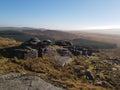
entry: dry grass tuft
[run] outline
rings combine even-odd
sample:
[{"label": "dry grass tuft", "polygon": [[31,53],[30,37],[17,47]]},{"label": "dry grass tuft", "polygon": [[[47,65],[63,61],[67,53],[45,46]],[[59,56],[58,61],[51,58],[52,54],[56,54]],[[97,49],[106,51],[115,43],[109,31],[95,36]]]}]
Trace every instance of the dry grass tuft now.
[{"label": "dry grass tuft", "polygon": [[0,49],[5,48],[16,46],[20,45],[21,43],[22,42],[18,42],[12,39],[6,38],[4,38],[0,37]]}]

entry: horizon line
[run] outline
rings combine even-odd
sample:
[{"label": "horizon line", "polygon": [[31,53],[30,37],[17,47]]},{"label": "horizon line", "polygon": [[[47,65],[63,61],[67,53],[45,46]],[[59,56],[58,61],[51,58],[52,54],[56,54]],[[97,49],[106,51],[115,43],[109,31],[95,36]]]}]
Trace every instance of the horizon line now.
[{"label": "horizon line", "polygon": [[101,26],[97,27],[99,26],[95,27],[82,27],[78,29],[79,28],[75,29],[69,29],[65,28],[61,29],[57,28],[53,28],[41,27],[36,27],[32,26],[34,27],[30,26],[0,26],[0,28],[26,28],[37,29],[41,29],[54,30],[58,30],[62,31],[60,30],[64,31],[62,30],[71,31],[76,31],[89,30],[105,30],[112,29],[110,30],[116,29],[120,29],[120,26]]}]

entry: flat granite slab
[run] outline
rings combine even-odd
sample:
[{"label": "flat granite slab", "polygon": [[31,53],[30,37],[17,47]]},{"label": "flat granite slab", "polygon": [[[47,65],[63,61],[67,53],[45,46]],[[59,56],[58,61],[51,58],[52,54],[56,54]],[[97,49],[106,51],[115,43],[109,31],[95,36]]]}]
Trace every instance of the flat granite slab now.
[{"label": "flat granite slab", "polygon": [[65,90],[60,88],[59,88],[55,86],[54,86],[51,84],[47,82],[46,82],[39,77],[35,76],[23,75],[19,73],[8,73],[10,74],[0,75],[0,90]]}]

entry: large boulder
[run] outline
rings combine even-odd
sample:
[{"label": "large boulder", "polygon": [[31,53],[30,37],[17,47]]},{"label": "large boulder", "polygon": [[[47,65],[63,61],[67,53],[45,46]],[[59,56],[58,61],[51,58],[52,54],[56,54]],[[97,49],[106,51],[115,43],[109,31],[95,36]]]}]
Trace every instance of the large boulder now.
[{"label": "large boulder", "polygon": [[82,55],[82,51],[77,50],[73,50],[71,51],[74,56],[77,56]]},{"label": "large boulder", "polygon": [[49,47],[42,48],[42,56],[56,56],[57,54],[57,52],[55,48],[51,46],[47,46]]},{"label": "large boulder", "polygon": [[65,48],[60,48],[62,49],[57,49],[58,56],[57,63],[59,66],[65,66],[67,64],[71,63],[72,59],[72,55],[70,51],[69,50]]},{"label": "large boulder", "polygon": [[60,41],[56,41],[55,44],[55,45],[62,46],[72,46],[73,45],[72,42],[61,40]]},{"label": "large boulder", "polygon": [[93,54],[93,51],[89,49],[87,51],[87,55],[90,56],[94,55]]},{"label": "large boulder", "polygon": [[57,49],[58,54],[62,56],[70,56],[71,54],[69,50],[64,48],[60,49]]},{"label": "large boulder", "polygon": [[57,87],[41,79],[40,77],[27,75],[28,74],[13,73],[7,73],[9,74],[1,75],[0,76],[0,90],[64,90],[62,89]]},{"label": "large boulder", "polygon": [[55,46],[50,46],[43,49],[43,51],[42,56],[45,57],[43,56],[48,57],[50,58],[48,59],[52,62],[55,62],[57,65],[62,66],[63,66],[71,62],[72,60],[72,54],[69,52],[70,51],[64,48],[58,48],[60,49],[53,47]]},{"label": "large boulder", "polygon": [[42,44],[45,46],[47,46],[52,45],[52,41],[50,40],[43,40]]},{"label": "large boulder", "polygon": [[57,60],[57,63],[58,65],[63,67],[64,66],[72,62],[73,59],[69,56],[59,56]]},{"label": "large boulder", "polygon": [[28,46],[32,48],[37,49],[38,47],[38,43],[42,42],[37,38],[31,38],[31,39],[23,43],[22,43],[21,47],[24,48],[28,47]]},{"label": "large boulder", "polygon": [[30,48],[25,48],[27,49],[14,49],[14,54],[17,58],[26,60],[38,58],[38,50]]}]

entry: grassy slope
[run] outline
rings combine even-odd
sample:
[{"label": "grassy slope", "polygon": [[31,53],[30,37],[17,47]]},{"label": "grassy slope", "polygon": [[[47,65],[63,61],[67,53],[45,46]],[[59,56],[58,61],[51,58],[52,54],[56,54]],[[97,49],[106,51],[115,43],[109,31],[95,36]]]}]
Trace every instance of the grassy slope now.
[{"label": "grassy slope", "polygon": [[[49,62],[48,58],[46,57],[42,58],[39,58],[34,60],[30,60],[26,61],[14,59],[10,59],[8,63],[7,61],[6,63],[5,58],[0,58],[3,60],[0,60],[0,64],[1,68],[0,69],[0,73],[18,72],[22,73],[26,74],[25,73],[32,75],[40,76],[40,77],[49,82],[57,86],[63,87],[64,88],[68,90],[80,90],[80,87],[83,90],[106,90],[105,88],[94,86],[90,86],[92,85],[86,84],[88,83],[84,77],[78,78],[77,74],[78,73],[74,71],[75,66],[76,66],[75,62],[74,61],[72,65],[69,65],[63,68],[61,67],[57,68],[59,67],[57,66],[53,63]],[[83,62],[82,57],[80,60],[79,58],[79,63],[80,61],[82,65],[86,65],[87,64]]]},{"label": "grassy slope", "polygon": [[[73,57],[74,61],[70,64],[64,67],[58,67],[55,63],[51,63],[49,60],[49,57],[40,58],[32,60],[19,60],[15,58],[6,58],[1,56],[0,59],[0,73],[18,72],[25,74],[26,73],[32,75],[40,76],[40,77],[49,82],[54,84],[54,85],[62,87],[68,90],[81,90],[79,89],[84,90],[106,90],[105,88],[89,85],[84,76],[79,77],[77,76],[79,72],[77,72],[75,71],[76,65],[84,66],[85,68],[89,68],[88,67],[90,63],[87,61],[86,60],[88,59],[81,57]],[[1,38],[3,42],[1,43],[0,41],[0,45],[4,44],[5,45],[7,40],[7,43],[6,47],[8,47],[11,45],[7,44],[10,43],[15,40],[13,40]],[[15,44],[13,45],[19,45],[17,44],[19,43]],[[5,47],[0,47],[3,48]]]},{"label": "grassy slope", "polygon": [[11,47],[15,46],[20,45],[21,42],[18,42],[12,39],[6,38],[4,38],[0,37],[0,49],[3,48]]}]

